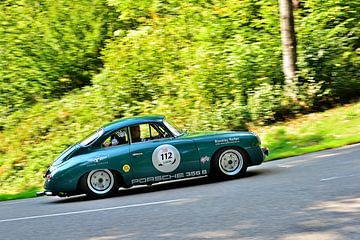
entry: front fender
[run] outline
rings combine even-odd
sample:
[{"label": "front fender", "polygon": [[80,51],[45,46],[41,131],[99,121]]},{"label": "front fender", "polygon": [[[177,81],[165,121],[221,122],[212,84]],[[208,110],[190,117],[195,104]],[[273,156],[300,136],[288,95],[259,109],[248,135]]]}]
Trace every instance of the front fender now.
[{"label": "front fender", "polygon": [[[245,135],[246,134],[240,134],[235,133],[231,134],[211,136],[200,138],[194,139],[197,145],[202,164],[202,169],[206,169],[206,170],[210,171],[211,165],[210,161],[216,152],[225,147],[239,147],[246,151],[250,159],[250,165],[255,165],[260,164],[263,160],[263,156],[261,150],[259,146],[259,141],[256,136],[249,133]],[[204,161],[201,160],[204,159]]]}]

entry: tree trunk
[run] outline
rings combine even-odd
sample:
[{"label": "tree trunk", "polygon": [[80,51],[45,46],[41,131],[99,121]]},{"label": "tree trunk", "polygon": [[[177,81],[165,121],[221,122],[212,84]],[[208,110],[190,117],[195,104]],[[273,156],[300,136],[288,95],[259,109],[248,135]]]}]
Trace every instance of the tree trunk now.
[{"label": "tree trunk", "polygon": [[292,0],[279,0],[280,18],[281,26],[282,48],[283,70],[285,77],[285,84],[290,95],[294,95],[293,91],[295,86],[296,68],[296,39],[294,23],[293,9],[293,5]]}]

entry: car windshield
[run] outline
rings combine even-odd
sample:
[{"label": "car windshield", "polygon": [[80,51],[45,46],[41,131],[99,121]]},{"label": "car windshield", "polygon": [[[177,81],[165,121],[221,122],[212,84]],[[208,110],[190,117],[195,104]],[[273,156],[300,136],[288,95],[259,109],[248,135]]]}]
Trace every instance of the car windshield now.
[{"label": "car windshield", "polygon": [[164,120],[163,122],[164,124],[171,132],[175,137],[182,135],[183,134],[174,127],[173,126],[175,125],[170,124],[168,121]]},{"label": "car windshield", "polygon": [[79,143],[81,144],[79,145],[86,147],[84,146],[88,146],[90,145],[102,135],[104,131],[103,128],[98,129],[96,132],[95,132],[91,134]]}]

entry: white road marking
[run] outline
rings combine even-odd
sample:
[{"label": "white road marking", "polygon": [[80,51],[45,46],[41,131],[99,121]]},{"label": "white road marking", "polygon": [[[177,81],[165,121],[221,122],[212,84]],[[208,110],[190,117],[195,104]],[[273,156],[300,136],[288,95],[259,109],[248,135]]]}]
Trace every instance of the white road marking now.
[{"label": "white road marking", "polygon": [[0,220],[0,223],[5,222],[10,222],[24,220],[35,219],[51,217],[62,216],[79,214],[96,212],[113,210],[129,208],[147,206],[163,204],[170,203],[178,202],[186,200],[190,200],[188,199],[174,199],[172,200],[168,200],[155,202],[143,203],[120,206],[119,206],[104,208],[93,209],[77,211],[59,213],[51,214],[39,215],[24,217],[17,218],[5,219]]},{"label": "white road marking", "polygon": [[297,165],[286,164],[282,164],[284,165],[278,165],[278,167],[285,168],[290,168],[295,166]]},{"label": "white road marking", "polygon": [[343,154],[340,152],[336,153],[323,154],[316,156],[313,157],[315,158],[322,158],[334,156]]},{"label": "white road marking", "polygon": [[322,181],[327,181],[339,179],[344,178],[358,176],[360,176],[360,174],[352,174],[350,175],[338,176],[326,178],[319,180]]},{"label": "white road marking", "polygon": [[287,161],[283,163],[278,163],[277,166],[283,168],[289,168],[299,166],[303,164],[304,163],[311,162],[312,158],[304,158],[306,159],[301,159],[297,160]]}]

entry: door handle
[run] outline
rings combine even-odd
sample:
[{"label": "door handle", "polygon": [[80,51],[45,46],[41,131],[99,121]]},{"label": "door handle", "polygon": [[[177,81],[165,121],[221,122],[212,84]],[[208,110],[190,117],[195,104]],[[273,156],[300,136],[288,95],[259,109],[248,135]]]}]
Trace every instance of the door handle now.
[{"label": "door handle", "polygon": [[142,156],[144,154],[141,152],[135,152],[137,153],[133,153],[132,156]]}]

